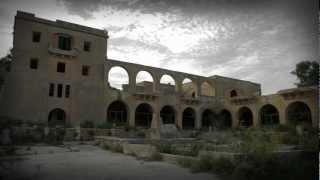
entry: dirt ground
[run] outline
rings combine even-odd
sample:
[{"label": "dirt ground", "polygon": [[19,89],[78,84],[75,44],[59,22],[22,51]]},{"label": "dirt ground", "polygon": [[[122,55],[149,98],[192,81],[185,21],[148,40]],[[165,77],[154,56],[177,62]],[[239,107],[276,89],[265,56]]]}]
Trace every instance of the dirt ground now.
[{"label": "dirt ground", "polygon": [[134,157],[129,156],[104,150],[98,147],[91,145],[72,145],[71,148],[39,145],[29,148],[25,146],[19,147],[19,149],[16,156],[6,157],[0,158],[0,179],[21,180],[62,180],[66,179],[71,180],[83,180],[87,179],[94,180],[159,180],[214,180],[218,180],[218,178],[211,174],[201,173],[193,174],[188,169],[182,168],[176,165],[163,162],[154,162],[138,160]]}]

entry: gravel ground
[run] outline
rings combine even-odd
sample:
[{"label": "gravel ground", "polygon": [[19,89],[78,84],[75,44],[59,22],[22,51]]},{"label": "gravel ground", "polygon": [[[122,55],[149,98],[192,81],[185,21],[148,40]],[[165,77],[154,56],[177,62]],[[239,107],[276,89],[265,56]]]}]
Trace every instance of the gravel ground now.
[{"label": "gravel ground", "polygon": [[214,180],[218,180],[218,178],[212,174],[200,173],[193,174],[187,169],[171,164],[164,162],[150,162],[139,160],[133,157],[107,151],[95,146],[89,145],[72,145],[72,148],[49,146],[32,146],[31,148],[23,147],[19,147],[18,155],[16,156],[6,157],[0,158],[0,179],[21,180],[62,180],[66,179],[71,180],[82,180],[86,179],[97,180],[159,180]]}]

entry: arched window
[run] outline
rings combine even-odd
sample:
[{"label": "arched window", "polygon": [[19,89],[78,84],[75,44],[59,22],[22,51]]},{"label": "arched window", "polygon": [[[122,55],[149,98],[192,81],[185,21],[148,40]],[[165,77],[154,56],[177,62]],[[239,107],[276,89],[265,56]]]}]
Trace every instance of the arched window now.
[{"label": "arched window", "polygon": [[195,86],[193,82],[189,78],[185,78],[182,82],[182,92],[185,97],[190,97],[195,98]]},{"label": "arched window", "polygon": [[125,90],[124,91],[128,89],[129,80],[129,76],[127,72],[124,68],[117,66],[110,68],[108,75],[108,80],[109,86],[115,89],[121,90]]},{"label": "arched window", "polygon": [[269,104],[265,105],[261,108],[260,112],[261,124],[264,125],[268,125],[266,126],[273,125],[279,124],[279,114],[278,110],[272,105]]},{"label": "arched window", "polygon": [[292,124],[299,124],[303,122],[305,122],[311,124],[312,124],[311,112],[310,109],[307,104],[306,104],[302,102],[292,102],[287,108],[287,116],[288,122],[290,122]]},{"label": "arched window", "polygon": [[230,97],[234,97],[238,96],[237,91],[236,90],[232,90],[230,93]]},{"label": "arched window", "polygon": [[107,121],[113,124],[120,126],[125,125],[127,122],[127,108],[126,104],[121,101],[115,101],[109,105],[107,112]]},{"label": "arched window", "polygon": [[183,129],[194,129],[195,125],[195,119],[196,117],[195,110],[191,108],[186,108],[183,112],[183,116],[182,125]]},{"label": "arched window", "polygon": [[175,81],[172,76],[166,74],[162,76],[160,80],[160,88],[162,92],[167,93],[174,93],[175,91]]},{"label": "arched window", "polygon": [[150,128],[151,126],[152,119],[153,115],[153,111],[152,107],[148,104],[146,103],[142,103],[136,108],[135,115],[135,126],[139,127]]},{"label": "arched window", "polygon": [[65,111],[59,108],[57,108],[50,111],[48,118],[48,125],[51,126],[65,126],[66,124],[66,115]]},{"label": "arched window", "polygon": [[253,125],[253,115],[251,111],[248,107],[243,107],[241,108],[240,108],[238,113],[239,119],[239,125],[242,127],[249,127]]},{"label": "arched window", "polygon": [[163,124],[175,124],[175,111],[173,107],[166,105],[168,106],[165,106],[162,108],[160,112],[160,116],[162,120]]},{"label": "arched window", "polygon": [[228,128],[232,127],[232,116],[230,112],[231,111],[229,111],[225,109],[224,110],[223,109],[219,115],[219,119],[221,126],[221,128]]},{"label": "arched window", "polygon": [[149,72],[145,71],[141,71],[137,74],[136,79],[136,91],[141,92],[153,92],[154,85],[154,81],[152,76]]},{"label": "arched window", "polygon": [[207,109],[203,111],[202,116],[202,127],[203,129],[207,129],[211,126],[212,128],[213,124],[214,120],[215,122],[215,116],[214,112],[209,109]]}]

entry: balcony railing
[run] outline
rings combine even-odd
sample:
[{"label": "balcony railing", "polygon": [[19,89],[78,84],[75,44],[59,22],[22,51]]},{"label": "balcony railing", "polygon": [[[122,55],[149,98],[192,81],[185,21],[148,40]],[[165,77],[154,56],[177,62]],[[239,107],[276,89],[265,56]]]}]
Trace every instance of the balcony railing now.
[{"label": "balcony railing", "polygon": [[78,49],[74,48],[73,48],[70,50],[62,50],[52,46],[53,45],[49,45],[48,52],[49,50],[49,53],[57,55],[67,56],[71,57],[75,57],[79,55],[79,53]]}]

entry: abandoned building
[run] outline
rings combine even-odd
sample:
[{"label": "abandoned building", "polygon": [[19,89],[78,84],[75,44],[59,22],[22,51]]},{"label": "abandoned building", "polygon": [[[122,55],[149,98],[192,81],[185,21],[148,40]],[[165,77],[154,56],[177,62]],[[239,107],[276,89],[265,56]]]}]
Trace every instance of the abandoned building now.
[{"label": "abandoned building", "polygon": [[[96,125],[105,122],[109,122],[116,126],[122,126],[126,124],[134,127],[149,128],[157,128],[162,124],[175,124],[181,129],[206,129],[210,127],[227,128],[258,126],[269,126],[300,122],[305,122],[317,127],[319,100],[317,87],[310,87],[281,90],[274,94],[268,95],[261,95],[261,84],[216,75],[207,77],[108,59],[106,51],[107,47],[108,35],[106,31],[83,26],[58,20],[52,21],[36,17],[34,14],[18,11],[15,17],[13,45],[13,61],[5,77],[4,85],[0,92],[0,115],[12,118],[35,122],[41,122],[49,125],[58,124],[72,126],[77,126],[84,121],[93,121]],[[120,89],[111,86],[110,74],[114,68],[122,69],[127,75],[127,83],[122,84]],[[147,74],[150,78],[146,80],[137,80],[140,73]],[[163,81],[164,76],[171,82]]]}]

